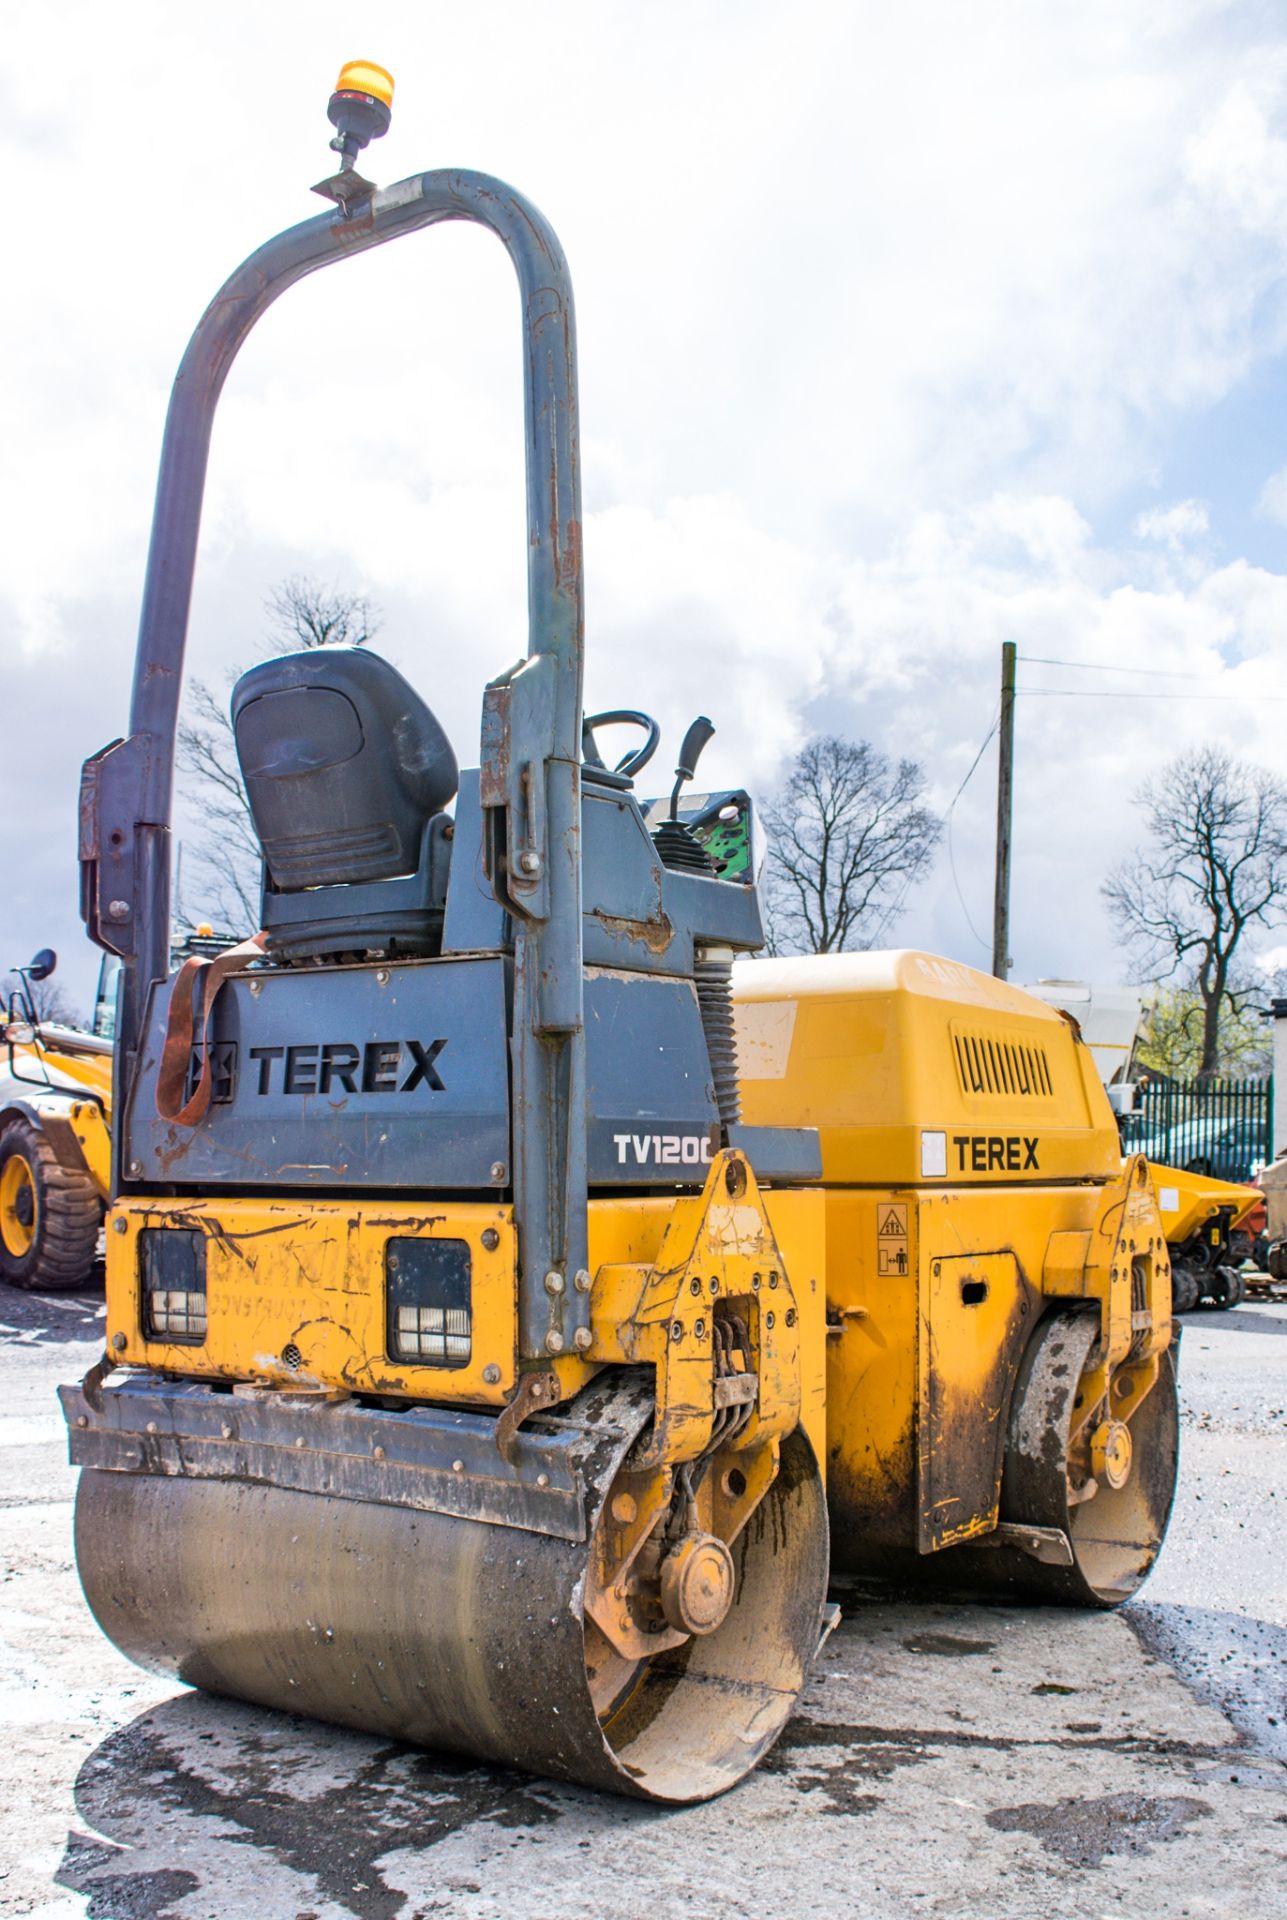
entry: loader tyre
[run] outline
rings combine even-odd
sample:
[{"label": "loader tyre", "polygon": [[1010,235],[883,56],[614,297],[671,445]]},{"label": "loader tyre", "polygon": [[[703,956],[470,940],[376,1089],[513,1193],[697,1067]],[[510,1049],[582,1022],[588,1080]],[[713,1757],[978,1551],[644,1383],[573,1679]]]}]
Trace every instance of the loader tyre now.
[{"label": "loader tyre", "polygon": [[1176,1265],[1172,1270],[1172,1311],[1177,1314],[1187,1314],[1197,1307],[1201,1298],[1201,1284],[1197,1275],[1188,1267]]},{"label": "loader tyre", "polygon": [[12,1286],[33,1291],[65,1291],[84,1286],[94,1262],[103,1209],[87,1170],[64,1167],[39,1128],[24,1116],[13,1116],[0,1126],[0,1278]]},{"label": "loader tyre", "polygon": [[1219,1310],[1228,1310],[1240,1305],[1246,1296],[1246,1286],[1244,1277],[1240,1269],[1229,1265],[1222,1265],[1214,1270],[1208,1281],[1205,1292],[1210,1305]]}]

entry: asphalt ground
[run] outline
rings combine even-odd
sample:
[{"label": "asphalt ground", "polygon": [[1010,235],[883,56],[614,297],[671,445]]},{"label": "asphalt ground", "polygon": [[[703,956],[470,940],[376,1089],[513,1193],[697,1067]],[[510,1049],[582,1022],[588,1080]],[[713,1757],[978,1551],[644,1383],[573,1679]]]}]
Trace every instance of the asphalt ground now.
[{"label": "asphalt ground", "polygon": [[1143,1599],[1114,1615],[928,1603],[838,1591],[844,1613],[787,1732],[758,1774],[714,1805],[665,1813],[195,1694],[135,1670],[100,1637],[82,1602],[70,1549],[73,1483],[53,1387],[81,1375],[101,1351],[101,1296],[35,1297],[0,1292],[0,1913],[54,1920],[429,1920],[652,1920],[914,1915],[989,1920],[1129,1920],[1287,1915],[1287,1306],[1260,1304],[1187,1318],[1181,1372],[1185,1423],[1181,1483],[1169,1541]]}]

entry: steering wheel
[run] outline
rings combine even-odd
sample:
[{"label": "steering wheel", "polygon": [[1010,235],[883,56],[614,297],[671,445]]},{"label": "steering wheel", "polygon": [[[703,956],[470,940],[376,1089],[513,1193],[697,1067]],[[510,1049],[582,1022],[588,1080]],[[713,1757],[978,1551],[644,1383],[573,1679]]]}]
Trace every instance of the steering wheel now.
[{"label": "steering wheel", "polygon": [[584,716],[582,724],[582,749],[584,762],[591,766],[605,768],[606,764],[599,753],[595,737],[595,728],[613,724],[629,724],[641,728],[648,735],[643,744],[625,754],[612,771],[627,778],[632,778],[646,766],[655,753],[660,737],[660,724],[648,714],[634,710],[613,710]]}]

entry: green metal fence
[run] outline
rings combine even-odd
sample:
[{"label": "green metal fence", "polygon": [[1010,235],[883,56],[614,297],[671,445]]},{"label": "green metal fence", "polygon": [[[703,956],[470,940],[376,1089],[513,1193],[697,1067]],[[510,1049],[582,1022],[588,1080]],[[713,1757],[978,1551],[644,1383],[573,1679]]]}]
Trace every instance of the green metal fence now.
[{"label": "green metal fence", "polygon": [[1123,1146],[1128,1151],[1143,1152],[1156,1161],[1234,1181],[1249,1181],[1261,1165],[1272,1157],[1272,1079],[1169,1080],[1152,1077],[1139,1086],[1135,1112],[1123,1120]]}]

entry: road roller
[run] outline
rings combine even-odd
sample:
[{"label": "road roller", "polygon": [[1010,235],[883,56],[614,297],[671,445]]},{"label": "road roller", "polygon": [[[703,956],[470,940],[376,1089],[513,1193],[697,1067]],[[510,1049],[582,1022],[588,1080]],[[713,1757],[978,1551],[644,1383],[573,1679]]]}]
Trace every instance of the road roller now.
[{"label": "road roller", "polygon": [[813,1128],[820,1138],[826,1217],[826,1465],[833,1566],[861,1576],[1103,1607],[1118,1605],[1138,1589],[1162,1548],[1179,1460],[1169,1249],[1146,1159],[1122,1158],[1115,1118],[1075,1021],[1019,989],[953,961],[914,951],[763,960],[733,970],[741,1107],[748,1124]]},{"label": "road roller", "polygon": [[[105,1353],[81,1383],[60,1390],[78,1481],[75,1554],[88,1604],[111,1641],[142,1665],[202,1689],[665,1804],[709,1799],[753,1769],[786,1722],[836,1611],[827,1594],[832,1563],[894,1576],[943,1564],[970,1587],[1112,1605],[1137,1585],[1160,1544],[1176,1451],[1166,1250],[1143,1165],[1109,1153],[1112,1118],[1073,1028],[1024,995],[923,955],[760,963],[762,837],[746,790],[695,791],[711,721],[694,720],[655,799],[636,790],[661,736],[644,710],[584,714],[581,514],[573,295],[558,238],[530,201],[491,176],[435,170],[378,191],[355,162],[389,122],[389,76],[368,65],[343,70],[330,109],[341,164],[319,187],[331,208],[261,246],[222,286],[186,348],[165,427],[128,732],[85,763],[80,805],[83,914],[92,939],[120,959]],[[230,949],[169,966],[171,772],[207,453],[220,386],[255,320],[298,278],[450,219],[476,222],[502,241],[518,279],[526,432],[527,653],[485,685],[476,765],[463,765],[420,690],[372,649],[327,648],[258,662],[234,686],[230,719],[263,867],[260,929]]]}]

